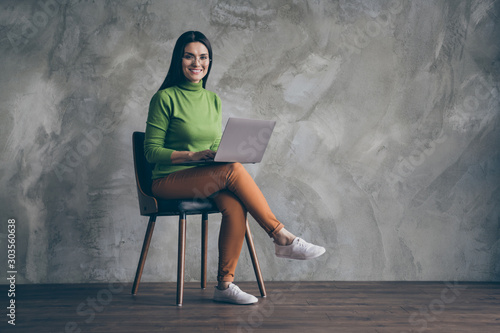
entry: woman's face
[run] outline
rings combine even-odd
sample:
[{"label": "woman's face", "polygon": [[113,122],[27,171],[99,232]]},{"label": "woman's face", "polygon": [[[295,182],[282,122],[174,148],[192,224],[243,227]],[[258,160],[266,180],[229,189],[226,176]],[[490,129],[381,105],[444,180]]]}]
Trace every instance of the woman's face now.
[{"label": "woman's face", "polygon": [[210,63],[209,53],[207,47],[203,43],[199,42],[193,42],[186,45],[184,51],[182,62],[182,67],[183,73],[187,80],[194,83],[198,83],[204,78],[207,73]]}]

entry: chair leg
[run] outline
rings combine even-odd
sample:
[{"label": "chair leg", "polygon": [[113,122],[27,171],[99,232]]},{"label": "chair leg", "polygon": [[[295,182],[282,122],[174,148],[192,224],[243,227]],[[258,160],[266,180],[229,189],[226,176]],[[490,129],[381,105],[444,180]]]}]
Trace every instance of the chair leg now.
[{"label": "chair leg", "polygon": [[138,286],[140,282],[146,258],[150,244],[156,220],[156,216],[150,216],[149,221],[144,240],[142,249],[135,277],[131,293],[134,295],[137,293]]},{"label": "chair leg", "polygon": [[245,235],[248,248],[251,258],[254,270],[258,283],[258,284],[260,291],[262,297],[266,297],[266,291],[260,267],[255,249],[255,248],[252,235],[249,227],[248,220],[246,222],[246,233]]},{"label": "chair leg", "polygon": [[178,263],[177,286],[177,305],[182,306],[183,299],[184,279],[185,262],[186,234],[186,214],[182,212],[179,216],[179,227],[178,250]]},{"label": "chair leg", "polygon": [[205,290],[207,283],[207,250],[208,228],[208,214],[203,212],[202,217],[202,223],[201,248],[202,253],[201,254],[201,288]]}]

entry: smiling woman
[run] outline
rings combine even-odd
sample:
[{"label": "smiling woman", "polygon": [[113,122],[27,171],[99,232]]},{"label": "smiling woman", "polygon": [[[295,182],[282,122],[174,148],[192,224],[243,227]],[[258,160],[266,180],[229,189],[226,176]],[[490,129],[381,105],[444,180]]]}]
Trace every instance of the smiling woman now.
[{"label": "smiling woman", "polygon": [[208,40],[201,32],[191,31],[181,35],[175,45],[171,63],[167,76],[159,91],[154,95],[150,103],[145,136],[144,150],[147,161],[154,164],[152,192],[156,197],[164,199],[180,199],[210,197],[215,203],[222,214],[222,220],[219,238],[219,256],[218,285],[214,290],[214,300],[238,304],[251,304],[259,301],[255,297],[242,291],[232,283],[246,231],[247,212],[251,214],[263,229],[274,239],[276,257],[293,259],[310,259],[323,255],[325,248],[308,243],[286,230],[281,222],[275,217],[262,193],[250,175],[240,163],[214,164],[195,166],[182,165],[183,162],[202,160],[213,158],[218,148],[222,133],[221,126],[221,102],[218,96],[205,88],[212,64],[212,50]]}]

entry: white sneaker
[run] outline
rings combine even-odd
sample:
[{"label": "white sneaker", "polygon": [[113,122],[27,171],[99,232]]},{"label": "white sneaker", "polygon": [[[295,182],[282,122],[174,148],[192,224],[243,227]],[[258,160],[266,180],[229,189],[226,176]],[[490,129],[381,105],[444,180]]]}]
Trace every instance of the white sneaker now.
[{"label": "white sneaker", "polygon": [[326,251],[324,247],[319,246],[309,243],[298,237],[296,237],[293,242],[289,245],[281,246],[275,243],[275,253],[277,257],[285,258],[302,260],[311,259],[318,257]]},{"label": "white sneaker", "polygon": [[214,286],[214,301],[230,303],[243,305],[257,303],[258,299],[254,296],[244,292],[237,286],[235,284],[231,283],[227,289],[221,290]]}]

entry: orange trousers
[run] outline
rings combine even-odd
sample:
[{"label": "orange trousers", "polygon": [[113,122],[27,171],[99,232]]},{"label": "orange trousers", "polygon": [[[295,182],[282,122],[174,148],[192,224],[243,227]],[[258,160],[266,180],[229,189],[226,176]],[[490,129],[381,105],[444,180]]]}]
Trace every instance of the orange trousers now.
[{"label": "orange trousers", "polygon": [[242,247],[246,231],[247,211],[254,218],[271,238],[283,228],[283,224],[276,219],[262,193],[250,175],[240,163],[228,163],[196,167],[175,172],[167,176],[153,181],[152,192],[156,197],[167,199],[212,198],[222,214],[222,220],[219,237],[219,256],[218,281],[224,281],[233,282],[235,271]]}]

